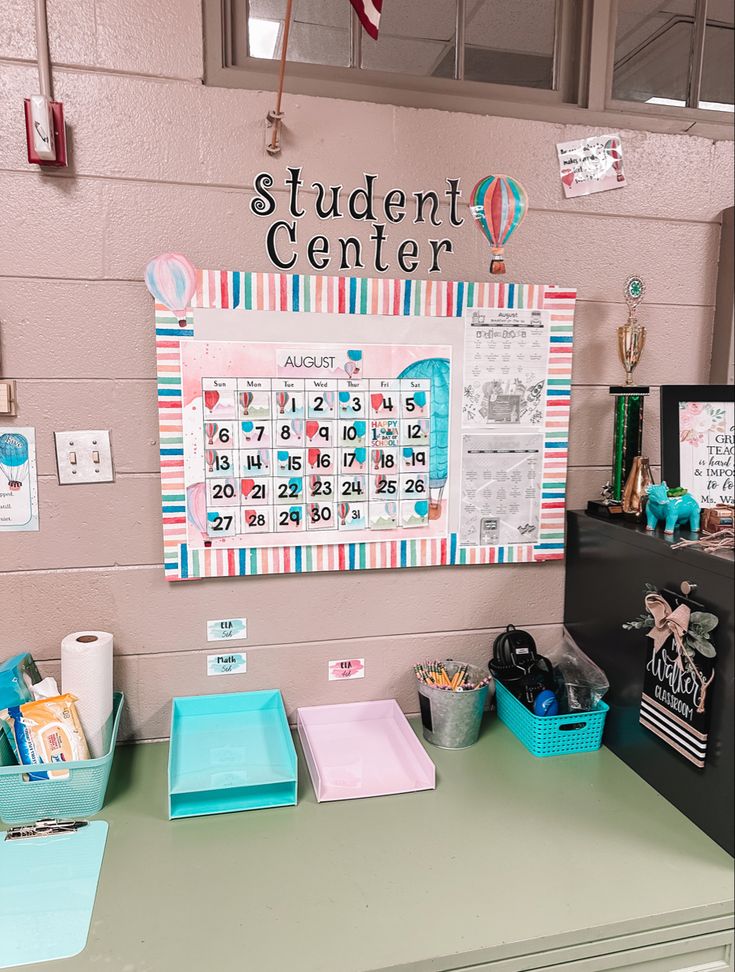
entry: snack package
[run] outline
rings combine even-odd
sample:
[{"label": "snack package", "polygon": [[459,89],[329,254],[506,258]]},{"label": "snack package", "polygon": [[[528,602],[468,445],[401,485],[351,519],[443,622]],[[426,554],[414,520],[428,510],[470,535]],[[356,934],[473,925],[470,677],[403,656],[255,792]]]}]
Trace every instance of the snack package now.
[{"label": "snack package", "polygon": [[32,700],[31,686],[40,680],[40,675],[32,656],[28,653],[21,653],[0,664],[0,710]]},{"label": "snack package", "polygon": [[[75,704],[77,697],[67,694],[48,699],[29,702],[0,711],[0,719],[19,763],[23,765],[35,765],[49,763],[61,763],[89,759],[89,751],[78,717]],[[28,772],[28,780],[67,779],[69,774],[67,770]]]}]

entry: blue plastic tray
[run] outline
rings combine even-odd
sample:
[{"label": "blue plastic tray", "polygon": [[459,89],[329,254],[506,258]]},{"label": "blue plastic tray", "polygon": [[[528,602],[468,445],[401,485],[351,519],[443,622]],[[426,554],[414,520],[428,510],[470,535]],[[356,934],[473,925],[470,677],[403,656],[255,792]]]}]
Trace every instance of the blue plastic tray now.
[{"label": "blue plastic tray", "polygon": [[169,819],[176,818],[293,805],[297,803],[297,757],[279,690],[177,698],[173,699],[169,761]]}]

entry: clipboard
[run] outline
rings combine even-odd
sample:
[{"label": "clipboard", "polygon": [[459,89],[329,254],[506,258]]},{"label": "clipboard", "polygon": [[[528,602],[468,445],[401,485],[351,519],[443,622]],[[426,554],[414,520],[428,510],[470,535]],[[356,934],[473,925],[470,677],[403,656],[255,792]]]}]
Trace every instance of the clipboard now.
[{"label": "clipboard", "polygon": [[49,825],[45,836],[9,837],[14,831],[0,831],[0,969],[70,957],[79,954],[86,946],[109,825],[103,821],[96,821],[82,826],[73,824],[59,825],[56,831]]}]

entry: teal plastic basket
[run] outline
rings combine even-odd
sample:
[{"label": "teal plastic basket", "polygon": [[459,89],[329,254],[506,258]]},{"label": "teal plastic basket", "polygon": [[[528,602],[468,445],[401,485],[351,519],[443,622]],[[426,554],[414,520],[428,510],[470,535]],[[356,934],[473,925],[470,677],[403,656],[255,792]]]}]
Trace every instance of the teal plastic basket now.
[{"label": "teal plastic basket", "polygon": [[[17,764],[4,732],[0,729],[0,819],[7,824],[14,825],[31,823],[43,818],[74,819],[89,817],[99,812],[103,807],[113,758],[124,700],[123,693],[115,693],[113,703],[113,726],[110,747],[106,755],[99,758],[62,764],[69,772],[68,779],[27,780],[29,767]],[[60,770],[60,763],[33,766],[34,770]]]},{"label": "teal plastic basket", "polygon": [[603,701],[599,701],[594,711],[555,716],[537,716],[528,709],[499,681],[495,678],[497,711],[500,718],[534,756],[542,758],[552,756],[593,751],[600,748],[608,707]]}]

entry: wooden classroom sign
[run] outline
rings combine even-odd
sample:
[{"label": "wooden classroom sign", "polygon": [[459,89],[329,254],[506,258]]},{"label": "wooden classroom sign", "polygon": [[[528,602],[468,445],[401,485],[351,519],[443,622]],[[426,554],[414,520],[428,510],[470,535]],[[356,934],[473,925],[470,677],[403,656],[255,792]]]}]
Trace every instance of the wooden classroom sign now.
[{"label": "wooden classroom sign", "polygon": [[145,277],[155,299],[165,572],[170,580],[258,574],[446,565],[532,562],[562,558],[575,291],[555,286],[378,279],[196,270],[181,255],[165,254],[150,263]]}]

